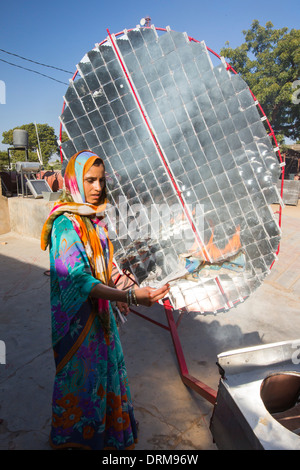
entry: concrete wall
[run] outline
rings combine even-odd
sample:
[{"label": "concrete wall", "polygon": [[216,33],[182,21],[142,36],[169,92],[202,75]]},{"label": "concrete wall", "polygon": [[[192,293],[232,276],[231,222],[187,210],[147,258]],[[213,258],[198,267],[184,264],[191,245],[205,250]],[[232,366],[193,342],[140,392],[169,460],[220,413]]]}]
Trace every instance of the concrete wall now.
[{"label": "concrete wall", "polygon": [[43,199],[35,199],[31,197],[12,197],[7,199],[10,223],[10,231],[18,233],[18,234],[33,238],[40,239],[42,229],[43,225],[49,214],[49,213],[53,206],[54,202],[50,202]]},{"label": "concrete wall", "polygon": [[10,219],[8,203],[8,198],[5,197],[0,194],[0,234],[4,234],[5,233],[10,232],[11,228],[10,223]]}]

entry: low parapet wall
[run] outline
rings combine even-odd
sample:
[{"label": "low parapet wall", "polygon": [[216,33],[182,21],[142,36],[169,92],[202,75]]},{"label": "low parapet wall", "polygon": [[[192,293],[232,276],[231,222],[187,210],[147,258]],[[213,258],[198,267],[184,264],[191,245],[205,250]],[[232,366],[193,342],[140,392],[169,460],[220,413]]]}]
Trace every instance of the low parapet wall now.
[{"label": "low parapet wall", "polygon": [[36,199],[32,197],[10,197],[12,198],[7,198],[8,208],[10,222],[9,231],[15,232],[21,235],[32,238],[40,239],[42,228],[53,206],[54,202],[50,202],[43,199]]},{"label": "low parapet wall", "polygon": [[10,219],[8,203],[8,199],[0,194],[0,235],[6,233],[10,231]]}]

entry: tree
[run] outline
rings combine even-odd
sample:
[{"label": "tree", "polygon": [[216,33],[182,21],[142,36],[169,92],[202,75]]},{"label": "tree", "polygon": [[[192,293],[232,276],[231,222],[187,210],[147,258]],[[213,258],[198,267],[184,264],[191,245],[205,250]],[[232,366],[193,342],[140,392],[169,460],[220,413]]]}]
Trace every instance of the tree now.
[{"label": "tree", "polygon": [[[22,125],[2,133],[3,138],[2,143],[4,144],[13,145],[13,132],[16,128],[28,131],[28,147],[29,161],[39,161],[37,151],[40,146],[43,163],[46,166],[52,154],[58,152],[57,138],[53,127],[51,127],[47,124],[37,124],[36,128],[34,123],[29,124]],[[21,161],[25,161],[25,152],[14,150],[10,152],[12,162]],[[37,126],[37,132],[35,131]]]},{"label": "tree", "polygon": [[66,132],[64,131],[62,131],[61,141],[62,143],[68,141],[69,139],[69,138]]},{"label": "tree", "polygon": [[7,152],[3,151],[0,151],[0,170],[2,170],[7,168],[9,163],[8,159],[8,155]]},{"label": "tree", "polygon": [[268,21],[264,27],[260,25],[258,20],[253,20],[250,30],[244,30],[245,42],[240,46],[234,49],[230,48],[227,41],[226,47],[221,50],[221,55],[228,59],[228,63],[241,75],[259,101],[271,124],[275,134],[296,140],[300,138],[300,118],[299,114],[300,92],[298,88],[300,84],[300,30],[284,28],[280,29],[273,29],[273,24]]}]

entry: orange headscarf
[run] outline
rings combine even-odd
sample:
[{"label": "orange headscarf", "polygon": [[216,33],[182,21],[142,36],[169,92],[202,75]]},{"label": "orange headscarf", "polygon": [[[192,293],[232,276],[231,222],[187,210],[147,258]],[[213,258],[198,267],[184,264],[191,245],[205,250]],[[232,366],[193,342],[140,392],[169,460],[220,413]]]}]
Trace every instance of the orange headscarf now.
[{"label": "orange headscarf", "polygon": [[[83,179],[85,174],[99,157],[90,151],[84,151],[76,154],[69,160],[65,173],[64,180],[66,188],[70,193],[74,202],[60,202],[53,207],[43,227],[41,235],[41,246],[42,250],[46,250],[50,242],[50,238],[54,220],[59,216],[63,214],[70,219],[85,248],[94,277],[95,277],[105,284],[108,284],[111,276],[113,255],[113,247],[108,237],[107,228],[101,220],[101,215],[104,216],[104,212],[107,206],[107,200],[99,206],[92,205],[85,202],[85,198],[83,186]],[[99,234],[99,230],[103,230],[108,240],[109,254],[109,259],[107,264],[104,256]],[[92,218],[96,222],[95,226],[92,222]]]}]

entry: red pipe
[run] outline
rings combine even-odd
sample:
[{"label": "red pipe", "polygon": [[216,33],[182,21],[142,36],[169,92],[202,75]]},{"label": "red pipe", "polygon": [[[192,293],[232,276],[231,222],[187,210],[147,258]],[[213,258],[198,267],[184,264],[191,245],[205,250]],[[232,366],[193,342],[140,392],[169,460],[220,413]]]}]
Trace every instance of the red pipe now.
[{"label": "red pipe", "polygon": [[187,217],[197,239],[206,260],[206,261],[210,261],[209,256],[197,232],[193,222],[189,214],[182,197],[179,189],[168,166],[161,149],[146,117],[144,111],[135,91],[124,64],[121,58],[118,50],[116,46],[108,29],[107,30],[108,34],[112,45],[120,63],[130,87],[137,103],[150,134],[159,153],[170,178],[179,198],[185,213]]},{"label": "red pipe", "polygon": [[165,325],[161,323],[156,321],[149,317],[131,308],[130,307],[130,311],[136,315],[139,316],[144,319],[150,322],[155,324],[160,327],[169,331],[169,328]]},{"label": "red pipe", "polygon": [[217,395],[217,391],[216,391],[210,387],[189,374],[188,368],[185,359],[181,344],[179,338],[176,326],[172,312],[172,308],[170,304],[169,300],[164,300],[165,311],[169,325],[170,330],[179,366],[181,378],[184,384],[191,388],[212,404],[214,405],[216,401]]}]

